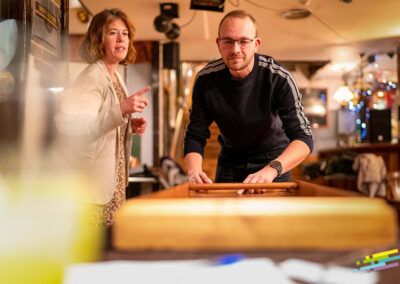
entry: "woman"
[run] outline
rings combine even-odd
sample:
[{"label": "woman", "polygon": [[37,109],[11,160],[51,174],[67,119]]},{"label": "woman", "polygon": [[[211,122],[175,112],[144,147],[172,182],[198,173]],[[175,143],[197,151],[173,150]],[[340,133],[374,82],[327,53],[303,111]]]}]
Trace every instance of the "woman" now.
[{"label": "woman", "polygon": [[[133,43],[135,28],[125,13],[117,9],[103,10],[93,17],[81,48],[81,55],[90,65],[85,68],[76,80],[72,93],[62,104],[63,111],[68,113],[70,122],[74,122],[74,132],[85,141],[84,146],[78,149],[80,159],[84,159],[95,178],[96,185],[90,192],[90,202],[96,204],[96,221],[107,226],[112,224],[114,215],[118,208],[125,202],[125,192],[128,181],[128,167],[132,142],[132,133],[143,134],[147,124],[143,118],[131,118],[132,113],[141,113],[148,103],[143,94],[151,89],[147,87],[128,97],[127,89],[116,69],[118,64],[127,65],[135,61],[136,53]],[[80,164],[83,160],[78,160]]]}]

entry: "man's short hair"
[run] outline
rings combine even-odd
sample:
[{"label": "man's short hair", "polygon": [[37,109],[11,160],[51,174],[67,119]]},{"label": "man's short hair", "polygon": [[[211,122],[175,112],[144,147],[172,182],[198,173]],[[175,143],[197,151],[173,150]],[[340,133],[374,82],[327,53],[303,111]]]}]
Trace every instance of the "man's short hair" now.
[{"label": "man's short hair", "polygon": [[243,10],[234,10],[225,15],[220,22],[218,30],[218,36],[220,36],[220,29],[223,22],[228,18],[248,18],[252,21],[255,28],[256,35],[254,36],[258,37],[258,27],[257,23],[255,19],[252,15],[247,12]]},{"label": "man's short hair", "polygon": [[88,63],[92,63],[96,61],[105,57],[105,51],[104,44],[106,31],[110,23],[117,19],[121,19],[125,24],[128,30],[129,41],[128,48],[128,52],[126,58],[118,64],[125,65],[130,64],[134,62],[136,58],[136,50],[133,44],[133,40],[135,35],[135,28],[133,24],[125,13],[118,9],[107,9],[100,12],[93,17],[85,37],[84,41],[81,46],[80,53],[81,57]]}]

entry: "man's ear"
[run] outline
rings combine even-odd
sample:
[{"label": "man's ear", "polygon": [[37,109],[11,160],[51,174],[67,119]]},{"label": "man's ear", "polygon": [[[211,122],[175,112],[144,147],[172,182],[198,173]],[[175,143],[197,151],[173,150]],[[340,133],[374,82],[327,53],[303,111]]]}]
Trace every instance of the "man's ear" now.
[{"label": "man's ear", "polygon": [[256,38],[255,39],[255,51],[257,52],[259,47],[261,43],[261,39],[258,37]]}]

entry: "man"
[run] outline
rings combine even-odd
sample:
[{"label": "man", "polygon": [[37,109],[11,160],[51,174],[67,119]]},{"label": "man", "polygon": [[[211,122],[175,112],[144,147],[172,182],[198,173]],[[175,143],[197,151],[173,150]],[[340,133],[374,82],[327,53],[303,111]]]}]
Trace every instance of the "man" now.
[{"label": "man", "polygon": [[[233,182],[256,183],[290,181],[290,171],[311,153],[313,146],[313,141],[309,123],[304,115],[299,91],[290,73],[269,56],[257,54],[261,41],[258,37],[256,20],[245,11],[237,10],[229,13],[220,21],[219,32],[216,42],[222,58],[210,63],[197,74],[193,89],[189,124],[186,131],[184,146],[185,159],[191,183],[213,183],[202,170],[202,158],[206,141],[210,136],[209,125],[215,120],[220,130],[219,142],[221,147],[217,168],[216,182]],[[246,190],[250,193],[261,193],[265,190]],[[239,195],[247,191],[240,189]]]}]

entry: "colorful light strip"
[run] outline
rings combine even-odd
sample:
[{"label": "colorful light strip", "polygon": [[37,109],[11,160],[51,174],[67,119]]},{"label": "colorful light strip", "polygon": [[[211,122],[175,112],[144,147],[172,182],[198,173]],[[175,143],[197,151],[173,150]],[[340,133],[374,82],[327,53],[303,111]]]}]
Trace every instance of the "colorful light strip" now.
[{"label": "colorful light strip", "polygon": [[[365,258],[362,262],[364,264],[368,264],[370,265],[363,266],[358,269],[354,269],[354,272],[363,271],[371,272],[372,270],[377,271],[400,266],[398,262],[388,264],[386,263],[392,261],[396,260],[400,260],[400,254],[398,255],[388,257],[392,254],[398,253],[398,249],[392,249],[394,250],[390,250],[378,253],[372,255],[372,259],[369,255],[365,256]],[[356,261],[356,265],[361,266],[361,261]]]}]

